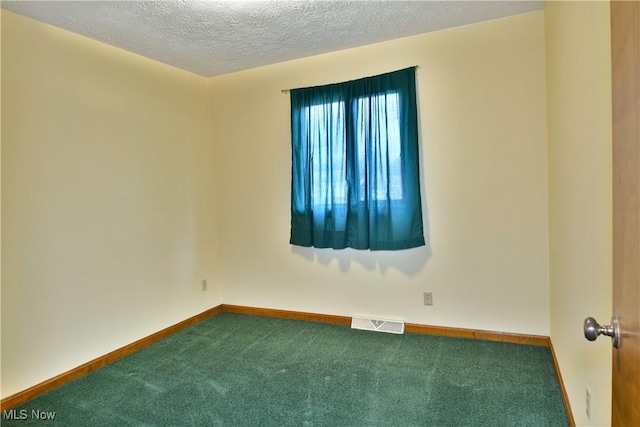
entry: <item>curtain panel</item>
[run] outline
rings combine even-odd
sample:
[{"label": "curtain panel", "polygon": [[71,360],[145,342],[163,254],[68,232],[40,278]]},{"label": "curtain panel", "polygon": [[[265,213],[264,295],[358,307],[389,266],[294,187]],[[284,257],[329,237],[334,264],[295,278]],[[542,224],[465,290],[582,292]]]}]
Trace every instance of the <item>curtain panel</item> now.
[{"label": "curtain panel", "polygon": [[419,175],[418,128],[416,98],[415,67],[390,73],[336,84],[291,90],[292,174],[291,197],[291,244],[308,247],[343,249],[349,247],[356,249],[393,250],[406,249],[424,245]]}]

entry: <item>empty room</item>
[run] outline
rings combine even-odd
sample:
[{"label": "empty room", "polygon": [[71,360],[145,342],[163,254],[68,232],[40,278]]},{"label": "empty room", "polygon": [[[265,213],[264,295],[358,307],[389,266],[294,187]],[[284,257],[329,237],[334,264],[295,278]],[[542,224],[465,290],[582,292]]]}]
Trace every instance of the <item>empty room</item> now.
[{"label": "empty room", "polygon": [[640,37],[637,2],[579,1],[190,1],[1,2],[1,371],[2,423],[9,425],[445,425],[633,425],[640,422],[639,237],[638,72]]}]

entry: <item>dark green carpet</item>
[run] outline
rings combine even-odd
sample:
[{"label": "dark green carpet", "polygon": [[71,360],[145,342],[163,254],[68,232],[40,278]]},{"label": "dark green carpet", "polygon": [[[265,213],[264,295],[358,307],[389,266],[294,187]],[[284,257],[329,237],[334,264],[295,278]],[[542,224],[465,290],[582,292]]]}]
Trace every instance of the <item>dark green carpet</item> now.
[{"label": "dark green carpet", "polygon": [[[14,416],[26,415],[25,420],[9,420],[3,414],[2,425],[119,426],[419,426],[566,426],[567,422],[550,354],[547,348],[502,343],[411,334],[399,335],[353,330],[345,326],[223,313],[198,324],[16,408]],[[43,421],[31,417],[34,411],[55,412],[55,421]]]}]

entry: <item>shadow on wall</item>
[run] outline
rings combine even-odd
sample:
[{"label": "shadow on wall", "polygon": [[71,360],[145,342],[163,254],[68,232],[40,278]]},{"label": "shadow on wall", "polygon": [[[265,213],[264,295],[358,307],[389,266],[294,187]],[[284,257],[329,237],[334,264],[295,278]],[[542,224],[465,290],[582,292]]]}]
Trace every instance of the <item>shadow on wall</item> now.
[{"label": "shadow on wall", "polygon": [[415,248],[400,250],[360,250],[349,248],[341,249],[306,247],[291,244],[291,253],[295,254],[310,262],[317,262],[324,266],[329,266],[333,261],[337,261],[341,272],[348,272],[354,261],[369,271],[378,271],[384,274],[391,268],[395,269],[410,277],[414,276],[421,272],[433,255],[431,244],[428,217],[423,208],[423,222],[425,245]]},{"label": "shadow on wall", "polygon": [[384,274],[389,268],[394,268],[409,276],[413,276],[422,271],[424,267],[432,256],[432,252],[429,243],[424,246],[405,250],[391,251],[379,251],[357,250],[349,248],[340,250],[311,248],[291,245],[291,251],[311,262],[318,262],[323,265],[328,266],[333,260],[337,260],[341,271],[345,272],[349,271],[352,263],[355,262],[361,265],[367,270],[371,271],[378,270]]},{"label": "shadow on wall", "polygon": [[291,245],[291,252],[311,262],[318,262],[326,267],[335,259],[338,263],[341,272],[348,272],[352,263],[356,262],[369,271],[377,270],[384,274],[392,267],[410,277],[415,275],[422,271],[432,256],[428,217],[426,206],[423,206],[423,223],[425,242],[425,246],[410,249],[390,251],[381,251],[359,250],[349,248],[338,250]]}]

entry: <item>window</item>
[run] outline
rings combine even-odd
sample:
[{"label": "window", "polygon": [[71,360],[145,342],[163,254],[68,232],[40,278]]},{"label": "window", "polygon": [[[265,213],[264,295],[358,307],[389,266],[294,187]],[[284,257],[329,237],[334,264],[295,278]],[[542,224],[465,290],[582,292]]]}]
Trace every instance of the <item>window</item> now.
[{"label": "window", "polygon": [[[364,164],[367,144],[377,148],[381,153],[385,153],[383,157],[377,157],[376,161],[386,161],[385,167],[375,167],[371,169],[372,173],[379,171],[387,171],[379,175],[378,180],[366,180],[365,168],[360,168],[359,179],[361,197],[368,193],[365,186],[369,182],[374,181],[378,183],[372,190],[371,197],[376,200],[382,200],[386,199],[397,200],[402,200],[402,167],[400,154],[401,150],[399,129],[400,125],[398,98],[398,92],[392,92],[385,95],[373,95],[369,97],[362,97],[356,100],[359,114],[356,118],[358,125],[356,136],[356,141],[360,142],[358,146],[358,159]],[[371,114],[371,108],[380,109],[386,114]],[[371,130],[378,130],[373,135],[369,134]],[[370,144],[362,143],[374,138]],[[375,123],[370,123],[371,119]]]},{"label": "window", "polygon": [[296,245],[340,249],[348,247],[359,249],[386,250],[404,249],[424,245],[419,180],[415,69],[411,68],[392,73],[343,83],[295,90],[291,91],[292,160],[291,243]]}]

